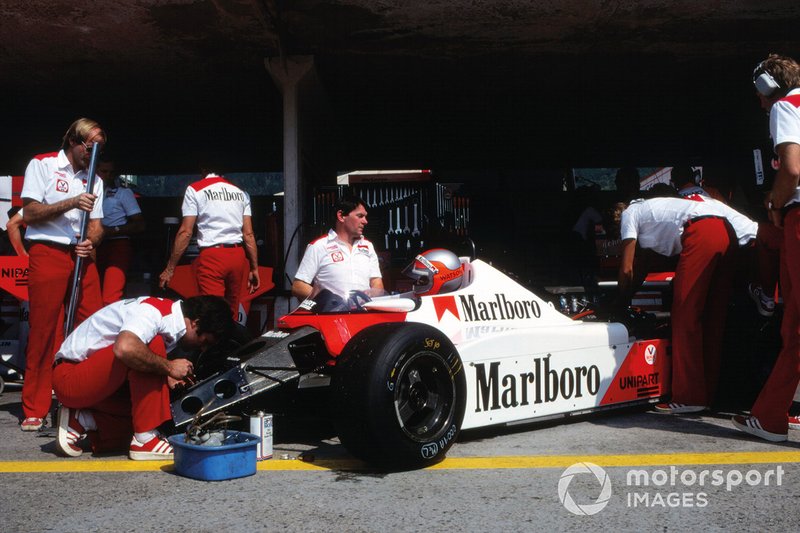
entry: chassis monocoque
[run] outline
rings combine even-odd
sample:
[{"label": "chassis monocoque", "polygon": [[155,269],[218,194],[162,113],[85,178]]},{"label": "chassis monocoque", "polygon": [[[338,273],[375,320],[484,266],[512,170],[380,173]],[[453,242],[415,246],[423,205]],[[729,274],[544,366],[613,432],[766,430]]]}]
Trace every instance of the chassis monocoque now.
[{"label": "chassis monocoque", "polygon": [[558,311],[548,300],[538,296],[486,262],[462,259],[466,271],[460,289],[446,294],[417,297],[412,294],[379,297],[365,302],[355,299],[350,311],[324,312],[310,300],[279,320],[279,327],[240,347],[227,358],[230,366],[197,383],[172,403],[173,420],[178,427],[220,411],[255,410],[269,391],[288,384],[299,387],[328,386],[335,427],[344,446],[357,457],[373,463],[410,467],[426,466],[443,458],[461,430],[529,422],[657,401],[670,390],[669,340],[653,333],[638,338],[621,322],[574,320]]}]

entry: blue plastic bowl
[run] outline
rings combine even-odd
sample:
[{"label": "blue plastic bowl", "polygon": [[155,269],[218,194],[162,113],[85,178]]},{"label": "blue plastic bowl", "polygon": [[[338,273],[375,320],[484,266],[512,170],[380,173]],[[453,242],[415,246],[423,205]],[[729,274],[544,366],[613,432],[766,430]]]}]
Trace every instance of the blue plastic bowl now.
[{"label": "blue plastic bowl", "polygon": [[205,481],[214,481],[238,478],[253,475],[256,471],[256,448],[259,437],[249,433],[225,430],[226,441],[232,443],[219,446],[202,446],[186,443],[184,433],[167,437],[174,449],[174,464],[176,473],[182,476]]}]

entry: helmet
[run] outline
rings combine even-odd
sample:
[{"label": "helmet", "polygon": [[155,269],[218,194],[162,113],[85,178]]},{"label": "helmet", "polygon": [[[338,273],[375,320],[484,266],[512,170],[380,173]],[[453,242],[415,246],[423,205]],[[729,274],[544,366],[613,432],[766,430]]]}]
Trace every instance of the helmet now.
[{"label": "helmet", "polygon": [[464,268],[459,258],[451,251],[441,248],[435,248],[426,251],[416,256],[415,260],[402,271],[403,274],[415,280],[414,293],[419,296],[440,294],[457,290],[461,285],[464,272]]}]

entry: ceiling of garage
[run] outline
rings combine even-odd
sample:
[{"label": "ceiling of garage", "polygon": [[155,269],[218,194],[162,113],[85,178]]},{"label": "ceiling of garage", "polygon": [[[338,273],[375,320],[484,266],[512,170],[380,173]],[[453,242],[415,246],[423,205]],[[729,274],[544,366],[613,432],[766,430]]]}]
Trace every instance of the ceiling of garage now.
[{"label": "ceiling of garage", "polygon": [[771,51],[795,55],[800,5],[776,0],[735,1],[491,0],[128,0],[105,1],[27,0],[0,4],[0,61],[5,121],[0,158],[0,172],[20,173],[32,153],[55,148],[68,124],[82,114],[104,123],[117,156],[134,172],[191,172],[202,159],[220,160],[230,170],[281,170],[281,98],[264,67],[264,57],[314,54],[332,116],[323,154],[333,168],[419,166],[457,168],[503,166],[521,167],[581,165],[662,164],[675,157],[745,149],[766,139],[766,125],[747,80],[755,62]]}]

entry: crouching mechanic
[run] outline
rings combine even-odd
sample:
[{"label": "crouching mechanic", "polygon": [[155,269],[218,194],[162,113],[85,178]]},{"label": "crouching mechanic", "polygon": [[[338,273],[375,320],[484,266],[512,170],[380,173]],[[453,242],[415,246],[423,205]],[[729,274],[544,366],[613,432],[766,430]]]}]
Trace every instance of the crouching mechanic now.
[{"label": "crouching mechanic", "polygon": [[177,386],[191,384],[193,376],[193,363],[186,358],[168,359],[167,354],[177,346],[186,349],[204,349],[230,336],[233,326],[230,308],[223,298],[214,296],[197,296],[181,302],[151,297],[122,300],[106,306],[88,318],[66,338],[55,357],[53,376],[54,391],[61,404],[58,413],[57,449],[65,455],[75,457],[83,452],[78,442],[87,434],[93,451],[97,453],[128,449],[130,458],[135,460],[168,459],[172,457],[172,447],[156,428],[171,418],[169,392]]}]

